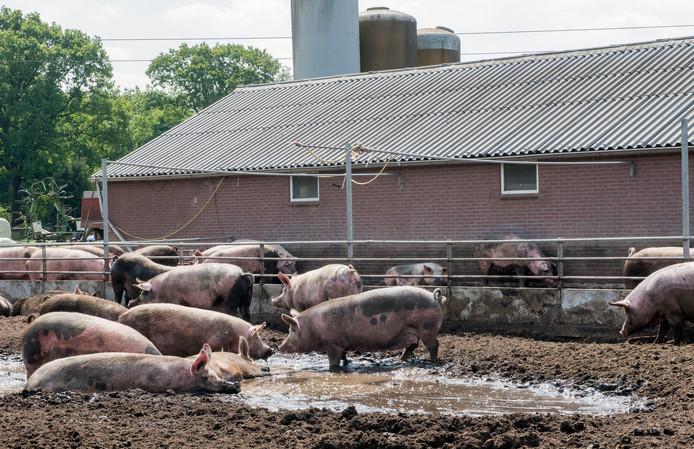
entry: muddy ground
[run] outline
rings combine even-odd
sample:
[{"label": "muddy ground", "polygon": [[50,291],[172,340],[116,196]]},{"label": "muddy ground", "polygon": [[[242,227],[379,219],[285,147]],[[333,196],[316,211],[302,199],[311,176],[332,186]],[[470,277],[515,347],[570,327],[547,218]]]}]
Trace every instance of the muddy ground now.
[{"label": "muddy ground", "polygon": [[[349,407],[338,413],[316,408],[300,411],[271,411],[250,407],[234,400],[234,396],[211,394],[149,394],[138,390],[94,395],[76,394],[17,393],[0,396],[0,444],[4,447],[39,447],[142,448],[181,447],[276,448],[462,448],[507,449],[528,447],[549,448],[694,448],[694,339],[690,336],[683,346],[626,343],[620,340],[590,339],[567,341],[536,334],[531,338],[515,336],[497,328],[494,332],[446,323],[440,338],[440,362],[431,369],[443,369],[457,376],[485,376],[496,374],[504,378],[531,383],[545,381],[596,388],[609,394],[635,394],[646,399],[641,407],[628,413],[604,417],[577,415],[527,414],[481,417],[360,413]],[[18,353],[25,323],[23,317],[0,318],[0,351]],[[264,339],[276,347],[284,336],[282,330],[263,330]],[[416,363],[425,366],[425,350],[419,349]]]}]

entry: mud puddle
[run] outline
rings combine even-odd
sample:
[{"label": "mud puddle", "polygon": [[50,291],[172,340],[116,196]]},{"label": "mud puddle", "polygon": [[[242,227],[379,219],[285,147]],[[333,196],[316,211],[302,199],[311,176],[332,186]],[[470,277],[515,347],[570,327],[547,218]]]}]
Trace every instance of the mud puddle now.
[{"label": "mud puddle", "polygon": [[2,353],[0,351],[0,394],[17,393],[22,391],[26,382],[26,371],[20,354]]},{"label": "mud puddle", "polygon": [[451,377],[442,366],[420,366],[398,362],[351,359],[347,369],[335,372],[328,369],[325,355],[304,355],[275,355],[267,362],[272,375],[242,381],[240,398],[250,405],[267,408],[272,411],[283,409],[293,410],[314,407],[340,411],[352,405],[359,412],[410,413],[436,413],[456,415],[481,416],[514,413],[540,413],[604,415],[626,412],[641,405],[637,398],[607,396],[597,391],[577,390],[551,384],[525,385],[502,380]]}]

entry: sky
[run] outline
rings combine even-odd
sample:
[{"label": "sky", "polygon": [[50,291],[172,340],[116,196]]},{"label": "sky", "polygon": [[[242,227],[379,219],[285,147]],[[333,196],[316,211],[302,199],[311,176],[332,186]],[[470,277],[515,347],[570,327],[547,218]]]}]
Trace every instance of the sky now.
[{"label": "sky", "polygon": [[[571,50],[686,36],[694,36],[694,1],[688,0],[358,0],[359,12],[375,6],[383,6],[415,16],[418,29],[444,26],[460,33],[462,61],[479,61],[535,52]],[[151,59],[186,42],[192,46],[205,41],[208,45],[235,43],[263,49],[291,69],[292,63],[291,26],[291,0],[204,0],[194,1],[172,0],[0,0],[1,5],[24,12],[38,12],[44,22],[53,22],[65,29],[77,29],[91,36],[99,36],[112,62],[115,82],[120,89],[139,87],[144,89],[150,82],[145,73]],[[669,28],[593,30],[599,28],[663,27]],[[535,32],[545,30],[571,30],[594,29],[589,31]],[[536,31],[531,33],[509,33],[513,31]]]}]

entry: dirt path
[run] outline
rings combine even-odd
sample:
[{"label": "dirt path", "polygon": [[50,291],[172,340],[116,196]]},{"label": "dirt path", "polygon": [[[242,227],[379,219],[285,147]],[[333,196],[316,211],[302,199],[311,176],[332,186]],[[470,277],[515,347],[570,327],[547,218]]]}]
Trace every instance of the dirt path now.
[{"label": "dirt path", "polygon": [[[0,433],[3,447],[25,447],[158,448],[163,447],[300,448],[458,448],[509,449],[527,447],[552,448],[694,448],[694,344],[675,348],[669,343],[664,345],[554,341],[469,332],[447,326],[440,338],[440,362],[431,369],[443,369],[455,376],[486,376],[495,374],[509,379],[531,383],[549,381],[565,385],[593,387],[609,394],[636,394],[647,399],[641,409],[609,417],[593,417],[580,415],[522,414],[482,417],[357,413],[351,406],[337,413],[315,408],[299,411],[271,411],[249,407],[230,395],[152,394],[135,391],[91,395],[79,394],[13,394],[0,396]],[[22,317],[0,318],[0,351],[17,353],[26,323]],[[263,338],[276,347],[285,335],[281,331],[266,330]],[[427,358],[422,351],[417,353],[418,358]]]}]

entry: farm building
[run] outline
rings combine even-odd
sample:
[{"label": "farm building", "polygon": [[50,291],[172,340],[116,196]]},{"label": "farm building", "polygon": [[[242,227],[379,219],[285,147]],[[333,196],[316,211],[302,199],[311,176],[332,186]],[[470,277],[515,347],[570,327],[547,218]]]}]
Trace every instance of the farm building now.
[{"label": "farm building", "polygon": [[[416,240],[481,239],[494,234],[511,232],[533,239],[683,235],[681,171],[682,119],[694,119],[694,37],[527,56],[335,76],[236,88],[233,93],[107,167],[109,220],[127,238],[230,236],[271,241],[346,240],[346,154],[351,161],[353,239],[358,240]],[[691,146],[693,133],[690,126],[687,141]],[[625,244],[618,247],[619,254],[626,255]]]}]

